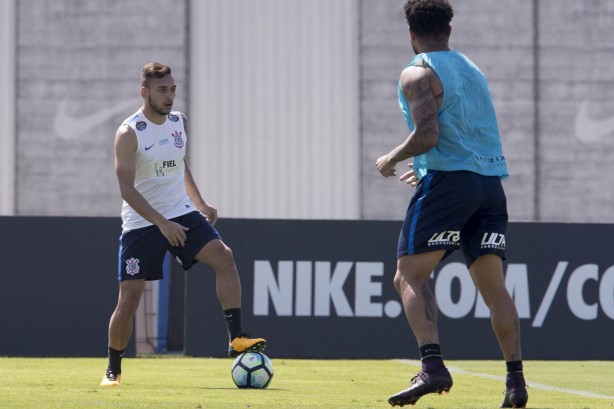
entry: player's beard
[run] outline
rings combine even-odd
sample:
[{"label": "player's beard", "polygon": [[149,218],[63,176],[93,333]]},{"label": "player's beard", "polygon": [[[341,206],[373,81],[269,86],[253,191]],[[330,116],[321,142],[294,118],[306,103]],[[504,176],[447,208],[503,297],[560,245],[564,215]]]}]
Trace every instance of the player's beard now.
[{"label": "player's beard", "polygon": [[172,109],[172,107],[167,109],[162,106],[163,107],[157,106],[152,100],[150,96],[148,99],[148,104],[152,110],[153,110],[157,113],[162,116],[165,116],[169,114]]}]

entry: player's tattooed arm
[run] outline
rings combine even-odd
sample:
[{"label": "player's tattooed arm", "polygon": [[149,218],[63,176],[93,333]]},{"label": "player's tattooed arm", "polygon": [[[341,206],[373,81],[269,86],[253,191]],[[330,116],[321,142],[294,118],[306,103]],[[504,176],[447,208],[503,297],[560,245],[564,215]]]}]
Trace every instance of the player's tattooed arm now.
[{"label": "player's tattooed arm", "polygon": [[[400,161],[426,152],[437,144],[439,134],[438,115],[438,106],[443,95],[440,82],[430,67],[426,66],[413,66],[405,70],[401,77],[401,88],[408,105],[414,126],[414,130],[403,143],[393,151],[393,159]],[[440,87],[432,87],[433,82]]]},{"label": "player's tattooed arm", "polygon": [[377,160],[376,166],[382,175],[387,176],[396,175],[395,165],[399,162],[426,152],[437,145],[439,135],[438,108],[440,106],[443,94],[441,83],[431,68],[426,65],[414,65],[405,69],[401,75],[401,89],[409,108],[414,125],[414,129],[405,141],[388,153]]}]

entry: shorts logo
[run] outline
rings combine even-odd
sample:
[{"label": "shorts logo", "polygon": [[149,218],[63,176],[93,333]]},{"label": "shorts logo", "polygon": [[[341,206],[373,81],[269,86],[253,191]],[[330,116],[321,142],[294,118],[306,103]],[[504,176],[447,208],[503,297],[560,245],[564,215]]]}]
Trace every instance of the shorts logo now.
[{"label": "shorts logo", "polygon": [[126,273],[133,276],[139,272],[139,267],[138,262],[139,264],[139,259],[131,258],[127,260],[126,261]]},{"label": "shorts logo", "polygon": [[142,121],[138,121],[136,124],[136,128],[138,131],[142,131],[146,129],[147,125],[146,122]]},{"label": "shorts logo", "polygon": [[506,247],[505,242],[505,238],[504,234],[498,233],[490,233],[488,232],[484,234],[481,243],[481,248],[483,249],[488,248],[501,250],[505,250]]},{"label": "shorts logo", "polygon": [[460,231],[445,231],[443,232],[439,232],[434,234],[428,241],[428,246],[443,245],[458,245],[460,238]]},{"label": "shorts logo", "polygon": [[174,139],[174,143],[175,147],[180,149],[184,146],[184,142],[182,136],[182,132],[181,132],[176,131],[171,134],[172,135]]}]

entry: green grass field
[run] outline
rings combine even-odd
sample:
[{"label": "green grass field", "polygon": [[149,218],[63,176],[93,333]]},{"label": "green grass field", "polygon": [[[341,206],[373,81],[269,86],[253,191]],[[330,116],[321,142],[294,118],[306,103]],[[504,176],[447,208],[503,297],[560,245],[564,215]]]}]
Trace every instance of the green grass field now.
[{"label": "green grass field", "polygon": [[[128,358],[124,359],[122,384],[119,388],[105,389],[98,386],[106,366],[106,359],[78,358],[0,358],[0,408],[14,409],[25,408],[239,408],[386,408],[388,396],[406,387],[408,379],[418,371],[418,362],[395,360],[315,360],[273,359],[275,375],[269,388],[265,390],[240,390],[235,387],[230,376],[231,360],[167,356],[148,358]],[[525,361],[525,371],[530,393],[528,408],[578,408],[583,409],[614,408],[614,362],[583,361],[579,362],[544,361]],[[450,394],[425,396],[413,407],[450,409],[469,408],[497,408],[503,397],[504,362],[496,361],[447,361],[455,382]]]}]

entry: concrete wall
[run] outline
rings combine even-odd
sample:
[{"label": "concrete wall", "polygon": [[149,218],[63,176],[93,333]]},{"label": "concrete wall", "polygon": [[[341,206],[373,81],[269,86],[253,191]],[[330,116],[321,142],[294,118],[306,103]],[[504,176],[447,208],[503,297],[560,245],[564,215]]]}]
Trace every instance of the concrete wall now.
[{"label": "concrete wall", "polygon": [[[505,154],[509,165],[511,176],[505,183],[511,218],[517,220],[532,220],[535,212],[533,201],[533,180],[534,175],[533,148],[534,128],[532,114],[535,108],[533,97],[532,25],[531,2],[474,0],[469,2],[453,1],[455,12],[450,46],[466,54],[479,65],[487,77],[499,119]],[[408,132],[397,103],[397,86],[400,73],[413,56],[401,0],[365,0],[361,2],[362,28],[362,96],[363,178],[362,182],[363,218],[390,219],[402,217],[413,189],[393,179],[383,179],[374,168],[375,159],[406,139]],[[397,170],[406,170],[403,163]]]},{"label": "concrete wall", "polygon": [[[614,3],[606,1],[541,0],[529,1],[504,0],[495,2],[487,0],[458,1],[453,1],[455,11],[451,41],[452,47],[464,52],[479,65],[487,76],[498,116],[504,149],[511,175],[504,183],[508,197],[509,214],[512,220],[611,222],[614,218],[613,162],[614,130],[614,53]],[[362,70],[361,99],[363,166],[362,192],[363,218],[394,219],[404,213],[410,192],[392,181],[381,178],[373,169],[375,159],[406,138],[406,129],[396,102],[398,76],[413,54],[409,46],[401,0],[362,0],[361,5]]]},{"label": "concrete wall", "polygon": [[[99,1],[85,0],[19,0],[17,4],[17,185],[16,199],[17,215],[118,215],[121,205],[114,170],[113,142],[116,129],[122,121],[140,107],[140,69],[144,63],[155,60],[171,64],[177,83],[184,84],[187,76],[186,27],[187,5],[185,1],[170,2],[161,0]],[[185,109],[185,88],[178,90],[178,108]]]},{"label": "concrete wall", "polygon": [[[113,168],[113,136],[120,121],[139,107],[139,70],[143,63],[155,59],[172,65],[179,87],[176,107],[196,116],[188,107],[189,77],[200,73],[198,66],[190,67],[188,26],[189,0],[167,2],[160,0],[99,1],[89,0],[21,0],[16,3],[17,28],[16,43],[16,170],[15,213],[23,215],[118,215],[120,203]],[[505,182],[511,219],[578,222],[612,222],[614,155],[614,69],[614,35],[614,2],[596,0],[456,1],[451,45],[470,56],[486,73],[499,117],[504,148],[511,175]],[[360,219],[400,219],[412,191],[401,183],[379,177],[373,166],[375,159],[405,138],[407,132],[397,105],[396,88],[399,73],[411,57],[401,0],[362,0],[356,2],[359,32],[360,90]],[[236,171],[231,164],[219,163],[224,172]]]},{"label": "concrete wall", "polygon": [[614,221],[614,188],[614,68],[614,2],[593,0],[578,2],[570,0],[563,1],[547,0],[539,2],[540,8],[539,45],[539,89],[540,107],[539,111],[540,185],[541,193],[539,200],[543,220],[578,220],[594,222]]}]

